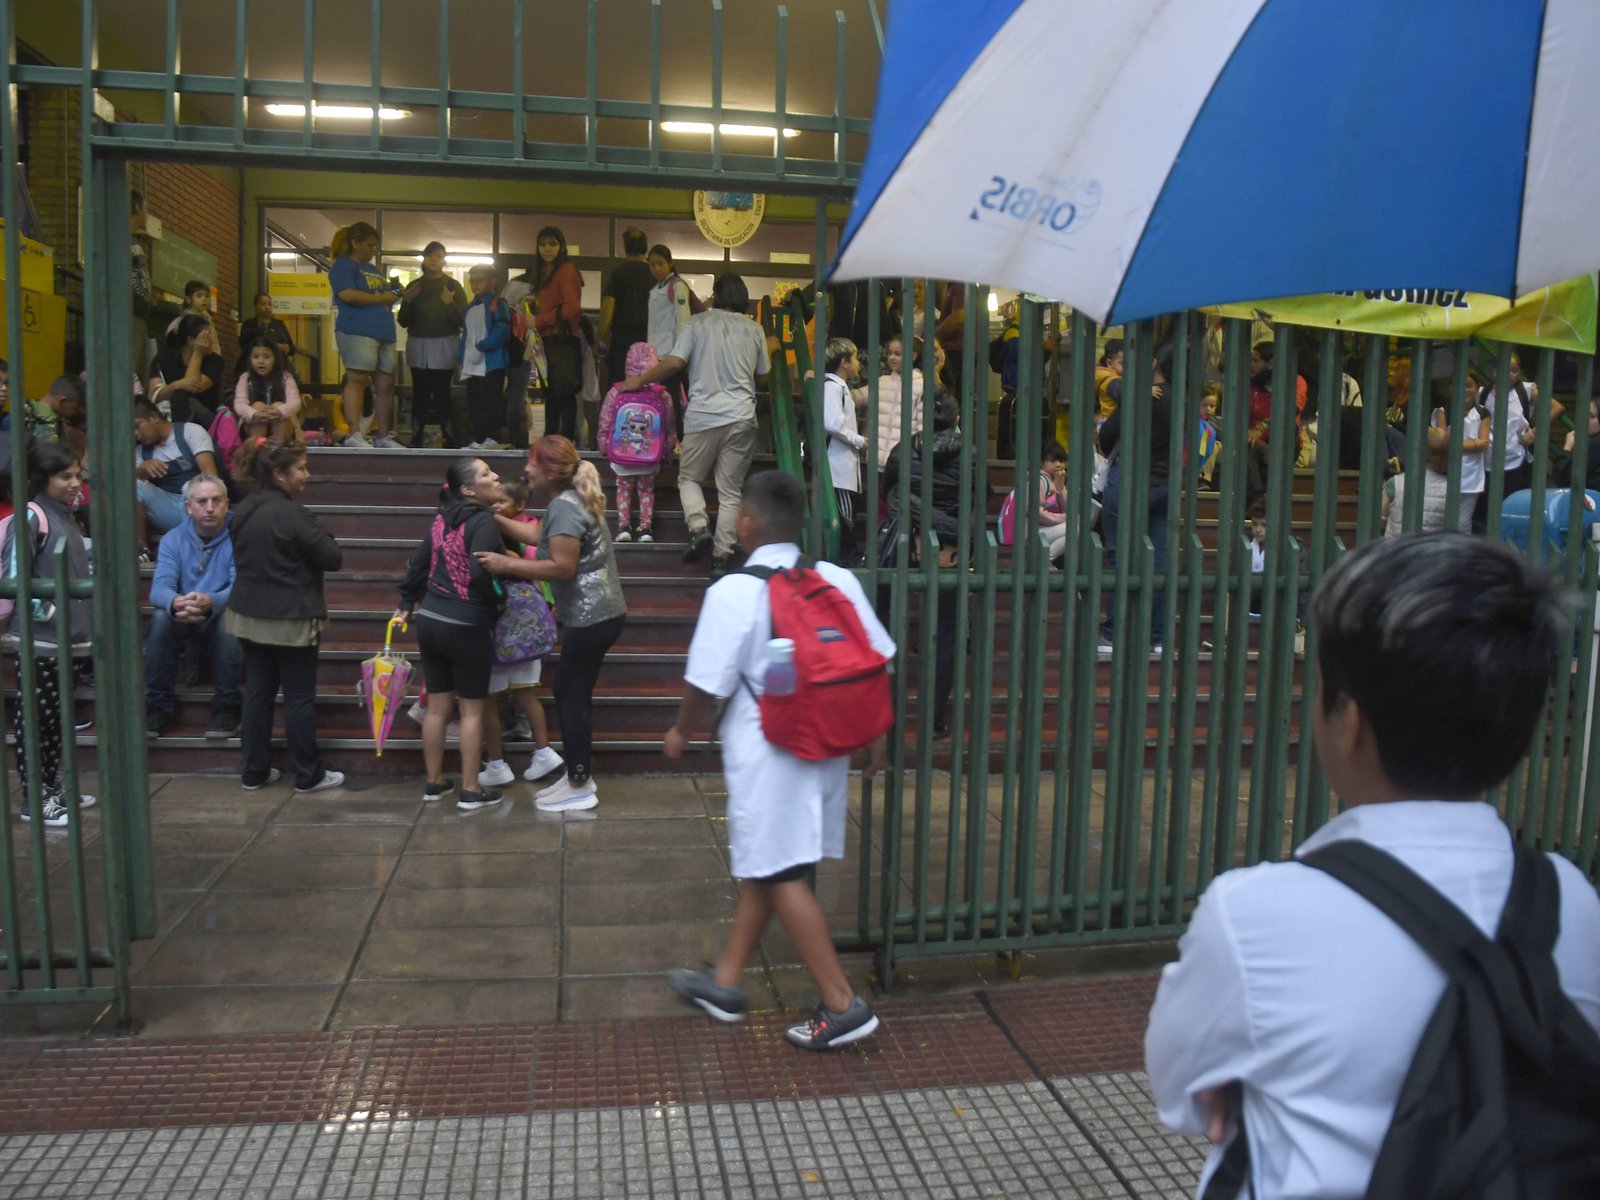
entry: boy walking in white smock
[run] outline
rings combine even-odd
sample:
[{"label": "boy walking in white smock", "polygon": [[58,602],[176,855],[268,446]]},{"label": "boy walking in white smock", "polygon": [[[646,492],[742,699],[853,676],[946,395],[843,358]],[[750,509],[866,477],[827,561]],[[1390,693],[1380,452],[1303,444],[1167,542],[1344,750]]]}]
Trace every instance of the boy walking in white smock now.
[{"label": "boy walking in white smock", "polygon": [[[806,878],[821,857],[844,857],[849,757],[804,760],[766,741],[755,696],[762,691],[771,629],[767,584],[755,575],[733,572],[707,591],[688,655],[685,695],[675,725],[664,735],[665,753],[676,760],[694,733],[711,728],[718,699],[728,702],[719,728],[728,790],[728,820],[732,874],[740,880],[738,905],[729,939],[714,970],[672,972],[672,988],[720,1021],[742,1021],[748,1008],[742,977],[773,914],[777,915],[822,995],[813,1017],[786,1030],[789,1041],[808,1049],[830,1049],[870,1035],[879,1024],[866,1000],[852,991],[834,948],[827,918]],[[791,568],[799,561],[805,497],[803,486],[790,475],[767,470],[746,482],[737,520],[738,545],[749,553],[748,567]],[[816,563],[816,571],[850,600],[874,648],[888,658],[896,651],[855,577],[830,563]],[[883,767],[885,739],[880,737],[870,746],[867,776]]]}]

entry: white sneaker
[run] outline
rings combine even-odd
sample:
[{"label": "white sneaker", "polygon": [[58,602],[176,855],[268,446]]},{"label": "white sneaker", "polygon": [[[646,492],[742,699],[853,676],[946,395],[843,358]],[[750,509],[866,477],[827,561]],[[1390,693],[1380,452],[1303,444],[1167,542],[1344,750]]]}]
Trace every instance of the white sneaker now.
[{"label": "white sneaker", "polygon": [[523,778],[530,782],[543,778],[564,766],[564,758],[549,745],[536,751],[532,757],[529,767],[523,772]]},{"label": "white sneaker", "polygon": [[484,769],[479,772],[477,777],[481,788],[488,788],[513,782],[516,776],[514,770],[503,760],[493,760],[486,765]]},{"label": "white sneaker", "polygon": [[244,791],[254,791],[259,790],[275,782],[281,777],[281,771],[274,767],[269,769],[268,775],[264,780],[253,784],[240,782]]},{"label": "white sneaker", "polygon": [[78,800],[78,806],[80,810],[94,807],[97,803],[97,799],[94,795],[82,794]]},{"label": "white sneaker", "polygon": [[402,449],[406,448],[403,443],[398,440],[391,435],[382,435],[373,440],[372,445],[377,448],[394,449]]},{"label": "white sneaker", "polygon": [[372,448],[373,443],[364,435],[358,432],[351,432],[342,444],[346,448]]},{"label": "white sneaker", "polygon": [[647,544],[653,543],[653,535],[649,526],[643,526],[640,531],[638,538],[639,542]]},{"label": "white sneaker", "polygon": [[537,793],[535,803],[539,810],[549,812],[575,811],[591,809],[598,805],[596,783],[591,779],[581,784],[574,784],[564,776],[556,784]]},{"label": "white sneaker", "polygon": [[632,542],[632,535],[630,530],[626,528],[621,528],[613,540],[619,544]]},{"label": "white sneaker", "polygon": [[345,775],[341,772],[325,769],[321,778],[315,783],[308,787],[295,789],[296,794],[309,794],[336,789],[342,787],[345,781]]}]

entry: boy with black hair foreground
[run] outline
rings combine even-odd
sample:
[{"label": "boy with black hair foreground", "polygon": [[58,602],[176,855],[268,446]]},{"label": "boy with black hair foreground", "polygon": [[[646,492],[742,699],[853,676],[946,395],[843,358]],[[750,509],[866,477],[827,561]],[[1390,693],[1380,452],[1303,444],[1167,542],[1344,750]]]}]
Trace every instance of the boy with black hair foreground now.
[{"label": "boy with black hair foreground", "polygon": [[[869,1036],[880,1023],[865,999],[855,994],[838,960],[826,916],[806,877],[822,857],[843,858],[849,758],[806,761],[766,741],[755,696],[762,691],[771,631],[767,585],[754,574],[727,574],[708,590],[688,654],[685,695],[674,726],[664,735],[665,753],[674,760],[682,755],[692,734],[712,727],[717,700],[727,700],[719,731],[728,789],[728,825],[732,874],[740,880],[738,905],[729,938],[715,969],[673,971],[668,980],[678,993],[723,1022],[741,1021],[748,1010],[742,975],[775,912],[822,995],[812,1018],[786,1030],[789,1041],[806,1049],[829,1049]],[[737,544],[748,553],[748,567],[793,568],[800,559],[805,496],[801,482],[779,471],[763,471],[746,482],[737,518]],[[815,570],[850,600],[874,648],[889,658],[896,650],[853,574],[821,561]],[[870,746],[867,776],[883,769],[885,741],[881,736]]]},{"label": "boy with black hair foreground", "polygon": [[[1433,533],[1372,542],[1344,557],[1326,576],[1311,605],[1321,682],[1306,696],[1319,762],[1344,810],[1294,851],[1297,859],[1225,872],[1206,891],[1180,944],[1181,959],[1165,968],[1145,1039],[1147,1067],[1162,1121],[1180,1132],[1206,1135],[1219,1144],[1207,1161],[1201,1188],[1208,1195],[1358,1197],[1365,1194],[1414,1056],[1446,989],[1447,974],[1411,935],[1318,862],[1383,851],[1384,879],[1415,874],[1429,899],[1463,915],[1488,939],[1494,939],[1511,889],[1515,854],[1511,832],[1483,797],[1526,753],[1553,676],[1572,645],[1567,597],[1523,559],[1499,543],[1456,533]],[[1559,891],[1559,931],[1551,956],[1560,987],[1589,1026],[1600,1029],[1600,897],[1574,864],[1551,855]],[[1241,1158],[1229,1191],[1216,1178]]]}]

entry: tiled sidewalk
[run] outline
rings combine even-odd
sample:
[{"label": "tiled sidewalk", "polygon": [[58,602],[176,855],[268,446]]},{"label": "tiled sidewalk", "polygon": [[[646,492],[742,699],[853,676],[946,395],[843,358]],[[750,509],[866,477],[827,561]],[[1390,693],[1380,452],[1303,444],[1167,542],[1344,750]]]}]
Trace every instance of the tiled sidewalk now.
[{"label": "tiled sidewalk", "polygon": [[1004,994],[883,1001],[881,1034],[834,1055],[806,1055],[782,1041],[783,1016],[758,1016],[742,1027],[721,1027],[696,1016],[459,1029],[358,1031],[276,1036],[13,1045],[0,1066],[0,1191],[13,1195],[74,1197],[617,1196],[1184,1196],[1192,1190],[1202,1151],[1156,1128],[1137,1064],[1153,978],[1140,975],[1032,987]]},{"label": "tiled sidewalk", "polygon": [[[152,780],[159,936],[134,948],[136,1036],[112,1037],[103,1011],[69,1006],[0,1010],[0,1197],[221,1197],[233,1200],[359,1197],[1190,1196],[1203,1150],[1156,1127],[1145,1090],[1140,1043],[1162,948],[1111,949],[1024,960],[1022,982],[985,956],[909,963],[894,995],[874,997],[885,1024],[877,1036],[834,1055],[808,1055],[784,1042],[781,1030],[814,1002],[814,992],[780,930],[771,930],[747,979],[755,1011],[745,1025],[723,1028],[684,1008],[664,985],[663,970],[711,958],[733,913],[720,776],[604,780],[598,812],[553,819],[537,814],[520,784],[504,808],[463,816],[389,780],[301,798],[283,786],[245,795],[231,778],[176,777]],[[840,928],[856,920],[858,825],[851,821],[847,858],[820,871],[817,892]],[[858,987],[876,992],[867,957],[846,959]],[[84,820],[86,847],[96,868],[98,815]],[[49,835],[59,880],[63,835]]]}]

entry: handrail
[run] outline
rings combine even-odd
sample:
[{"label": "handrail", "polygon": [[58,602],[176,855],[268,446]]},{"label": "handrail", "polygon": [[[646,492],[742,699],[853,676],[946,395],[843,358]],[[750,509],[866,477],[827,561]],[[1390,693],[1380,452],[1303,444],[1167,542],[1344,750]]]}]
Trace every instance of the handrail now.
[{"label": "handrail", "polygon": [[[804,407],[805,418],[804,434],[810,449],[813,489],[811,534],[815,541],[811,549],[820,556],[832,560],[838,557],[841,532],[839,512],[827,452],[827,442],[821,409],[822,378],[813,378],[811,382],[815,401]],[[805,334],[806,324],[801,297],[797,291],[791,295],[787,304],[789,342],[786,348],[794,350],[798,378],[804,383],[808,374],[813,372],[812,348]]]},{"label": "handrail", "polygon": [[778,352],[769,376],[769,391],[772,403],[774,449],[778,467],[781,471],[803,480],[804,472],[792,387],[783,341],[780,336]]}]

